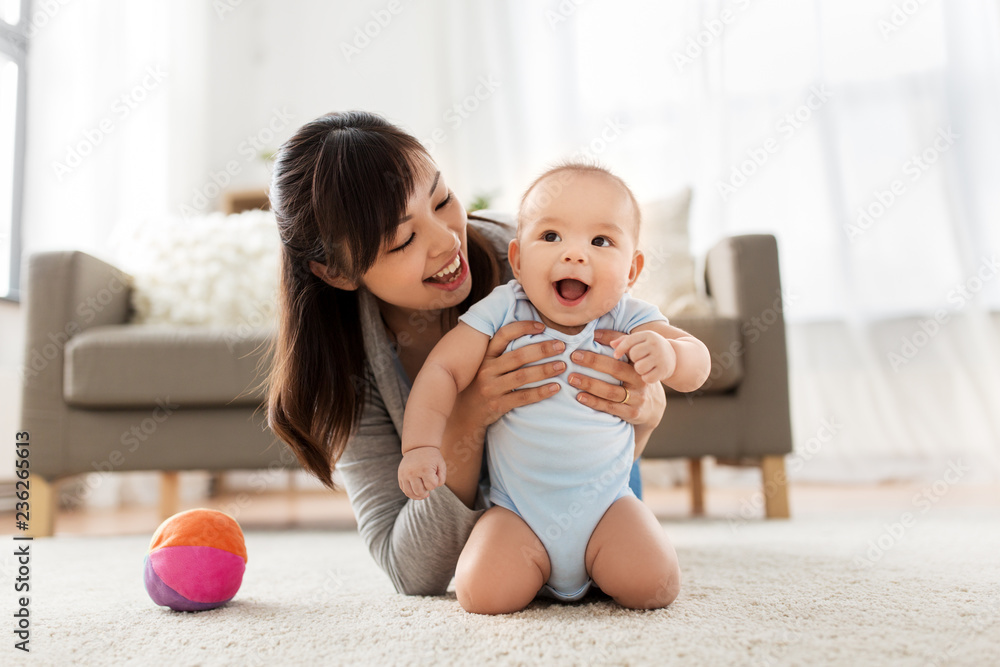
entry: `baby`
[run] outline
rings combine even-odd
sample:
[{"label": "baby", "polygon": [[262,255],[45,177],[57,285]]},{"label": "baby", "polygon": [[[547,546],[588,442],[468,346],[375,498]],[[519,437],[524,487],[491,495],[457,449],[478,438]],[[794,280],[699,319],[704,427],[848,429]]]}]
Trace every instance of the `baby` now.
[{"label": "baby", "polygon": [[[617,379],[575,364],[571,355],[579,350],[628,359],[644,383],[661,382],[680,391],[693,391],[709,376],[710,357],[703,343],[670,325],[656,307],[627,295],[643,267],[643,255],[637,248],[640,215],[633,194],[620,179],[600,167],[572,163],[546,172],[524,193],[515,237],[507,253],[515,280],[498,287],[459,318],[459,324],[435,346],[412,385],[405,412],[399,482],[408,497],[422,500],[445,481],[445,464],[439,448],[456,397],[475,377],[493,334],[512,321],[539,320],[547,327],[541,334],[516,337],[508,351],[544,340],[563,341],[566,371],[555,379],[559,388],[551,398],[511,410],[488,428],[487,443],[491,504],[508,509],[524,521],[544,545],[551,572],[540,593],[565,601],[583,597],[594,579],[585,557],[590,540],[610,507],[626,497],[635,498],[628,481],[635,454],[634,428],[620,417],[582,405],[566,378],[574,371],[622,387],[610,400],[628,404],[630,395]],[[606,578],[644,576],[633,563],[621,562],[604,569]],[[652,512],[635,499],[627,508],[639,526],[648,528]],[[599,328],[625,332],[608,347],[594,342],[594,331]],[[657,522],[651,541],[671,549]],[[645,532],[629,531],[638,541]],[[596,581],[607,592],[608,582]]]}]

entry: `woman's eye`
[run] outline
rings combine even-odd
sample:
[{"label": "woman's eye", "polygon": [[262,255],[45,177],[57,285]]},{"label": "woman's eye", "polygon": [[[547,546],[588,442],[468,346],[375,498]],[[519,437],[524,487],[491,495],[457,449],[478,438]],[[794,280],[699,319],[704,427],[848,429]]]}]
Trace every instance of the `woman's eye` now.
[{"label": "woman's eye", "polygon": [[448,205],[453,199],[453,192],[449,191],[448,196],[441,203],[436,206],[435,210],[439,210]]},{"label": "woman's eye", "polygon": [[546,232],[542,238],[547,242],[555,242],[561,240],[558,234],[554,232]]},{"label": "woman's eye", "polygon": [[411,233],[410,237],[401,245],[389,251],[393,253],[398,252],[404,249],[412,243],[415,237],[415,233]]},{"label": "woman's eye", "polygon": [[592,245],[603,247],[607,247],[611,245],[611,240],[606,237],[599,236],[592,239]]}]

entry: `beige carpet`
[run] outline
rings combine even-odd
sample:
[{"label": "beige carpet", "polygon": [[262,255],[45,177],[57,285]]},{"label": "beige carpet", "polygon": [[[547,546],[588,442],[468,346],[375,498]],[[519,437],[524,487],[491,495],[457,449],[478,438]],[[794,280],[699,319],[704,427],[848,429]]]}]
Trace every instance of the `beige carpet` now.
[{"label": "beige carpet", "polygon": [[723,519],[664,523],[681,559],[683,592],[668,609],[649,612],[624,610],[605,597],[591,596],[572,606],[539,600],[520,613],[496,618],[465,614],[454,597],[414,598],[395,594],[355,533],[289,532],[247,532],[249,562],[242,589],[228,606],[204,613],[178,613],[153,605],[143,589],[141,569],[148,537],[38,539],[32,543],[31,655],[13,650],[11,628],[13,561],[9,554],[3,558],[6,628],[1,664],[354,665],[596,664],[783,665],[995,665],[1000,661],[1000,511],[931,509],[908,526],[891,527],[903,513],[868,516],[844,514],[779,522],[754,521],[735,528]]}]

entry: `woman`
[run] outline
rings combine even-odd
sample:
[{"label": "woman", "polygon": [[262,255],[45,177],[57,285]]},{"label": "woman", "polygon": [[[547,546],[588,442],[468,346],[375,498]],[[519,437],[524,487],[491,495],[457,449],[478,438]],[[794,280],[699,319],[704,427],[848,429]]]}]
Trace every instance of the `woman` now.
[{"label": "woman", "polygon": [[[514,407],[547,399],[552,383],[518,391],[521,386],[560,374],[563,366],[552,363],[529,365],[558,353],[551,343],[539,343],[504,354],[510,340],[537,331],[535,322],[518,322],[502,328],[493,339],[475,380],[457,399],[441,448],[447,465],[446,483],[423,501],[410,501],[397,485],[403,413],[409,387],[433,346],[456,324],[458,315],[512,276],[505,252],[514,229],[478,218],[472,224],[426,150],[413,137],[373,113],[330,113],[303,126],[277,151],[270,194],[282,241],[278,331],[274,339],[268,394],[268,419],[273,432],[292,448],[302,465],[331,489],[333,467],[340,471],[362,535],[373,556],[401,593],[424,595],[444,594],[453,576],[458,558],[478,517],[485,511],[483,443],[486,427]],[[629,364],[590,353],[581,364],[619,378],[630,393],[628,405],[616,403],[621,387],[583,376],[579,387],[593,408],[622,417],[636,426],[636,458],[640,454],[666,407],[662,386],[644,384]],[[605,344],[622,334],[603,330],[598,340]]]}]

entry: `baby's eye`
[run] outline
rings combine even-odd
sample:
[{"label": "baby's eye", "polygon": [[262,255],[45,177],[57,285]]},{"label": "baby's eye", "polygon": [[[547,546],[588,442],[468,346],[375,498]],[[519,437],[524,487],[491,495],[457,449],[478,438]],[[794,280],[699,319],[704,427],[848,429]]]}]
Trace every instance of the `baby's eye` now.
[{"label": "baby's eye", "polygon": [[547,242],[555,242],[561,240],[558,233],[549,231],[545,233],[542,238]]},{"label": "baby's eye", "polygon": [[592,241],[592,245],[603,247],[607,247],[613,244],[610,239],[603,236],[597,236]]}]

